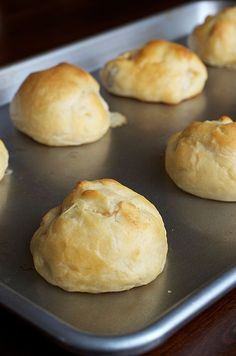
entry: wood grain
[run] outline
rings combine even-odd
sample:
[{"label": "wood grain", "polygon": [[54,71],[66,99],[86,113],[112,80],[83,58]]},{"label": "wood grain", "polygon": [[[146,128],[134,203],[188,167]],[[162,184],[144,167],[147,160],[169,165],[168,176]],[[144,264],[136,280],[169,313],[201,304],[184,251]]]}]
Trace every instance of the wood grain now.
[{"label": "wood grain", "polygon": [[214,356],[219,355],[236,356],[236,290],[233,290],[220,300],[184,327],[159,348],[145,355],[148,356],[160,355],[177,356]]}]

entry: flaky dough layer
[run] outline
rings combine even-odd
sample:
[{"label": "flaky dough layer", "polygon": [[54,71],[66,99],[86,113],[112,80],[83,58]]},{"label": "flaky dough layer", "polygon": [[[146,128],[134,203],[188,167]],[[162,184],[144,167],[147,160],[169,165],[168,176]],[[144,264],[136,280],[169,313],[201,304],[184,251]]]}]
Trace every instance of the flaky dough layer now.
[{"label": "flaky dough layer", "polygon": [[196,27],[192,33],[189,37],[189,45],[200,57],[204,62],[213,66],[226,67],[236,69],[236,5],[235,7],[227,8],[223,10],[214,16],[207,16],[204,23]]},{"label": "flaky dough layer", "polygon": [[0,140],[0,180],[2,179],[8,166],[9,155],[7,149],[2,140]]},{"label": "flaky dough layer", "polygon": [[183,131],[173,134],[168,141],[165,158],[166,170],[169,175],[179,188],[200,197],[205,198],[223,201],[236,201],[236,123],[232,121],[229,117],[225,116],[216,121],[194,122]]},{"label": "flaky dough layer", "polygon": [[110,179],[91,181],[81,181],[65,199],[61,205],[51,210],[45,215],[39,228],[34,235],[31,242],[31,250],[36,270],[50,283],[69,291],[75,291],[95,293],[127,290],[131,288],[149,283],[156,278],[158,274],[162,272],[166,260],[167,248],[166,231],[161,217],[157,210],[147,199],[115,181]]},{"label": "flaky dough layer", "polygon": [[78,145],[95,141],[101,138],[107,131],[110,126],[110,114],[107,105],[99,93],[99,86],[97,82],[89,73],[78,67],[66,63],[62,63],[49,69],[30,74],[23,83],[14,97],[10,105],[10,114],[15,127],[35,140],[41,143],[51,146],[57,146]]},{"label": "flaky dough layer", "polygon": [[175,104],[199,94],[203,89],[207,76],[207,71],[204,65],[198,57],[190,50],[178,44],[162,40],[153,40],[148,43],[142,48],[125,53],[107,63],[100,72],[102,82],[108,91],[121,96],[130,97],[149,102],[161,102],[171,104]]}]

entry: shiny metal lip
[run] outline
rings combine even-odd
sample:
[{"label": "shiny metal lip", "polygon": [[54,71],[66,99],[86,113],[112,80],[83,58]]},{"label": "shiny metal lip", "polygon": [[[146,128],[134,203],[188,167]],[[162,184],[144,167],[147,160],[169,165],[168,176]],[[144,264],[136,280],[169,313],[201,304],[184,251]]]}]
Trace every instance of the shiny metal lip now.
[{"label": "shiny metal lip", "polygon": [[[32,72],[63,62],[67,61],[73,64],[79,64],[89,71],[93,71],[102,66],[111,56],[115,56],[125,51],[130,49],[131,42],[133,48],[142,44],[152,38],[157,37],[162,37],[168,40],[172,40],[187,34],[192,30],[195,25],[203,21],[207,13],[214,14],[220,8],[233,5],[233,2],[215,1],[201,1],[187,5],[180,6],[160,14],[149,17],[145,19],[110,31],[52,51],[6,66],[0,70],[0,79],[1,83],[0,94],[0,106],[9,102],[20,84],[26,76]],[[122,41],[122,48],[119,43],[124,35],[125,41]],[[104,50],[109,42],[109,52]],[[194,22],[190,15],[191,11],[194,18]],[[168,23],[172,24],[168,29]]]},{"label": "shiny metal lip", "polygon": [[[68,148],[49,148],[38,144],[14,130],[10,122],[7,104],[24,78],[30,73],[61,62],[77,64],[92,72],[96,71],[109,59],[124,51],[138,46],[150,39],[157,37],[183,42],[195,25],[202,22],[206,16],[235,3],[222,1],[201,1],[178,7],[165,12],[117,29],[5,67],[0,70],[0,116],[0,134],[10,151],[10,168],[14,172],[0,183],[0,304],[17,314],[47,334],[63,347],[74,352],[89,354],[102,354],[137,355],[160,345],[190,320],[236,286],[235,247],[235,203],[212,202],[194,197],[179,190],[168,178],[163,169],[163,153],[166,140],[172,132],[183,127],[189,120],[215,118],[220,114],[236,115],[234,97],[236,82],[233,77],[236,73],[209,68],[210,77],[204,93],[195,98],[175,106],[147,104],[132,100],[111,96],[102,89],[105,98],[113,111],[120,111],[128,117],[128,125],[107,133],[100,141],[90,145]],[[95,297],[79,294],[67,294],[47,284],[32,270],[32,260],[28,247],[29,240],[39,223],[42,214],[59,202],[77,179],[90,179],[111,176],[149,198],[159,209],[167,227],[169,242],[168,264],[163,273],[150,286],[137,288],[132,291]],[[109,312],[117,316],[121,313],[121,320],[116,323],[107,319],[102,325],[103,312],[95,309],[101,304],[104,308],[109,307]],[[90,302],[94,309],[90,311],[100,318],[100,325],[91,329],[83,307],[90,309]],[[139,300],[144,322],[138,314],[138,309],[131,310],[132,304]],[[132,323],[125,327],[127,304],[133,319]],[[82,321],[74,320],[74,306]],[[149,303],[153,305],[150,311],[144,303]],[[14,214],[14,225],[10,218]],[[23,212],[26,207],[28,216]]]},{"label": "shiny metal lip", "polygon": [[76,352],[90,354],[106,354],[135,355],[140,354],[160,345],[171,336],[181,327],[232,289],[236,286],[236,267],[232,267],[230,270],[224,273],[213,281],[174,307],[155,323],[138,332],[126,335],[118,336],[98,336],[77,331],[69,325],[51,315],[47,312],[4,285],[0,282],[0,300],[2,304],[10,309],[49,335],[58,343],[66,349]]}]

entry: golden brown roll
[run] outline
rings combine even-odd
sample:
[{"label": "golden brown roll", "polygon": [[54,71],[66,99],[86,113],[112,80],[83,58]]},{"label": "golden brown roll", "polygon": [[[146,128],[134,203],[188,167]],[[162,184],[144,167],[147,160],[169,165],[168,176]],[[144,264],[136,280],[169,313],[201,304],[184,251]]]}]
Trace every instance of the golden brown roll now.
[{"label": "golden brown roll", "polygon": [[169,104],[176,104],[186,99],[193,97],[202,91],[207,77],[207,71],[204,65],[198,57],[190,50],[178,44],[162,40],[153,40],[148,43],[142,48],[125,53],[110,61],[101,69],[100,74],[102,82],[108,91],[114,94],[150,102],[161,102]]},{"label": "golden brown roll", "polygon": [[236,123],[232,121],[229,117],[225,116],[215,121],[194,122],[183,131],[173,134],[168,141],[165,158],[166,170],[168,174],[178,187],[185,191],[200,197],[205,198],[223,201],[236,201]]},{"label": "golden brown roll", "polygon": [[50,283],[69,291],[75,291],[95,293],[127,290],[131,288],[149,283],[156,278],[158,274],[162,272],[166,260],[167,248],[166,231],[161,217],[158,211],[147,199],[112,179],[102,179],[100,180],[79,182],[74,189],[65,199],[61,205],[51,210],[45,215],[39,228],[35,233],[31,242],[31,250],[36,270]]},{"label": "golden brown roll", "polygon": [[198,26],[194,29],[192,33],[189,37],[189,45],[200,57],[204,62],[213,66],[226,67],[236,69],[236,7],[231,7],[223,10],[214,16],[207,16],[204,23]]},{"label": "golden brown roll", "polygon": [[78,145],[98,140],[105,134],[110,126],[110,113],[107,105],[99,93],[99,86],[96,80],[87,72],[70,64],[63,63],[49,69],[30,74],[23,83],[14,97],[10,105],[10,114],[15,127],[35,140],[41,143],[52,146],[57,146]]},{"label": "golden brown roll", "polygon": [[9,156],[7,149],[4,144],[2,140],[0,140],[0,180],[2,179],[8,166],[8,162]]}]

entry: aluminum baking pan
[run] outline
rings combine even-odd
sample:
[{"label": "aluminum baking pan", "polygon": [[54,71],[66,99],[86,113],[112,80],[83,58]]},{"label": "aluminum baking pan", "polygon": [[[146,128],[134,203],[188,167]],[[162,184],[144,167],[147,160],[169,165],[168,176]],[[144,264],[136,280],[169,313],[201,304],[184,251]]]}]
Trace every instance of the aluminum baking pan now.
[{"label": "aluminum baking pan", "polygon": [[[209,14],[213,14],[230,3],[213,1],[188,4],[72,45],[0,69],[0,98],[2,106],[0,110],[0,133],[10,152],[10,173],[6,175],[0,184],[0,303],[42,330],[64,347],[75,352],[105,354],[139,354],[159,345],[184,324],[236,285],[236,204],[199,199],[178,189],[167,176],[164,169],[164,154],[166,142],[171,133],[181,129],[194,120],[214,119],[224,114],[236,119],[236,71],[225,69],[209,68],[209,78],[203,93],[178,105],[149,104],[110,95],[104,90],[101,90],[112,111],[120,111],[128,117],[128,125],[110,131],[96,143],[75,147],[56,148],[40,145],[16,130],[10,122],[8,102],[19,85],[28,73],[64,61],[80,65],[97,75],[97,71],[107,60],[124,51],[142,44],[149,39],[159,37],[180,42],[186,45],[186,35]],[[169,249],[166,267],[161,275],[149,285],[125,292],[94,295],[79,293],[68,293],[47,283],[34,270],[29,249],[29,242],[44,213],[61,201],[79,179],[96,179],[102,177],[114,178],[145,196],[157,206],[165,223],[168,235]]]}]

